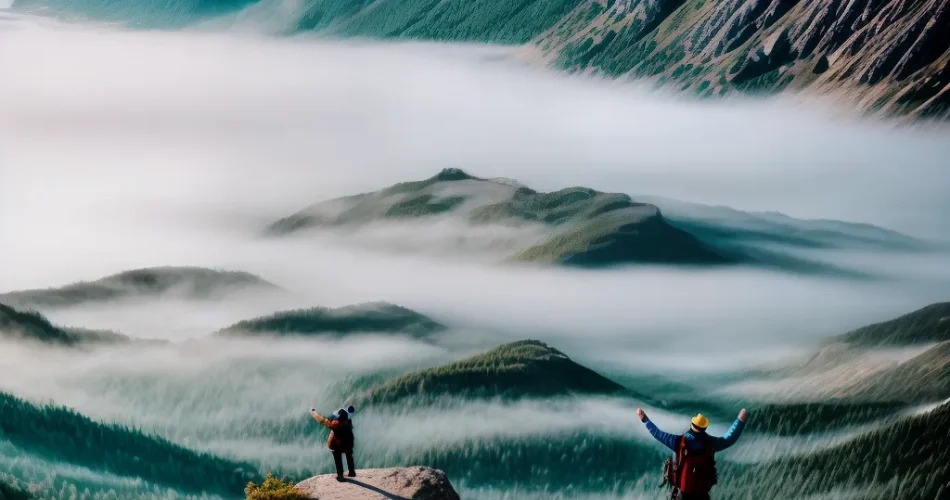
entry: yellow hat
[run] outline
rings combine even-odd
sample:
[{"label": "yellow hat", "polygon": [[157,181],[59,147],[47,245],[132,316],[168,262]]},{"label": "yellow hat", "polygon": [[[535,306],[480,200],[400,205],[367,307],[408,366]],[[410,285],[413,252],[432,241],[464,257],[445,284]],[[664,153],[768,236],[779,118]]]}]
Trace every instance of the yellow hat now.
[{"label": "yellow hat", "polygon": [[700,430],[703,430],[707,428],[709,423],[708,419],[700,413],[691,419],[693,426]]}]

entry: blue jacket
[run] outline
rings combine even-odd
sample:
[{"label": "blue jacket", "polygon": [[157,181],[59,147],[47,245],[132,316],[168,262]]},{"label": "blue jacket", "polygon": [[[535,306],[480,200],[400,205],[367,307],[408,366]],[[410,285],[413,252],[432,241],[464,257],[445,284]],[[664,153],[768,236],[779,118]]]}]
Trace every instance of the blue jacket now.
[{"label": "blue jacket", "polygon": [[695,433],[692,429],[681,435],[675,435],[660,430],[651,420],[647,419],[644,422],[648,430],[655,439],[669,448],[673,451],[677,452],[681,436],[686,436],[686,447],[692,450],[702,449],[704,440],[710,442],[715,452],[721,451],[733,445],[738,440],[744,427],[744,423],[737,418],[723,437],[717,437],[709,435],[704,432],[700,433]]}]

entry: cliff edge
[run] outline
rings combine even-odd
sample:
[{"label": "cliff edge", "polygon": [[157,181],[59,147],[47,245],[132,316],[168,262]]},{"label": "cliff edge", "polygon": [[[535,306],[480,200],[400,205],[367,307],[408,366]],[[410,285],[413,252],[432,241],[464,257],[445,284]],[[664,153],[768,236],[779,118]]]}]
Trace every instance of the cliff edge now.
[{"label": "cliff edge", "polygon": [[419,466],[414,467],[377,469],[357,469],[357,477],[347,477],[345,482],[338,482],[334,474],[316,476],[298,483],[295,488],[315,499],[329,500],[460,500],[459,496],[449,482],[444,472],[440,470]]}]

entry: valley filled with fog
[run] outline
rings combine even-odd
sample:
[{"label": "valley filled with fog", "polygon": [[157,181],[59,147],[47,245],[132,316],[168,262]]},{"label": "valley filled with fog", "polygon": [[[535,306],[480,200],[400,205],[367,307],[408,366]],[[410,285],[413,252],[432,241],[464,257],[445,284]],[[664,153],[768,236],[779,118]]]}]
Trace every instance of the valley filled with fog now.
[{"label": "valley filled with fog", "polygon": [[[98,422],[116,423],[258,470],[303,478],[333,469],[322,428],[307,414],[310,407],[327,414],[397,376],[457,361],[521,339],[537,339],[633,393],[525,394],[515,397],[432,396],[357,407],[357,467],[428,464],[445,470],[463,498],[653,498],[666,454],[636,419],[638,405],[664,430],[681,433],[697,410],[710,414],[712,434],[724,433],[740,408],[774,404],[814,403],[857,388],[832,386],[848,373],[881,374],[938,344],[881,347],[840,362],[841,372],[814,366],[814,357],[835,336],[946,300],[950,290],[949,129],[904,127],[848,115],[801,96],[693,101],[633,84],[560,74],[519,61],[511,47],[284,38],[212,24],[196,29],[139,32],[109,23],[79,22],[12,11],[0,14],[0,294],[88,282],[133,269],[184,266],[248,272],[272,285],[198,298],[173,287],[160,293],[34,307],[55,326],[115,331],[132,341],[65,348],[0,336],[0,391],[34,403],[64,405]],[[756,257],[722,266],[636,263],[590,268],[507,261],[505,257],[549,235],[542,223],[473,223],[458,211],[271,237],[267,226],[317,202],[430,178],[447,168],[544,192],[575,186],[651,200],[676,228],[706,228],[698,242]],[[280,311],[384,301],[413,310],[447,327],[431,339],[384,331],[332,336],[215,336],[234,323]],[[785,434],[750,425],[740,442],[719,458],[731,472],[830,449],[937,406],[931,395],[871,410],[851,423]],[[65,480],[119,492],[119,498],[187,495],[228,496],[139,479],[26,447],[0,434],[0,468],[21,481]],[[780,211],[804,227],[804,220],[842,221],[791,242],[785,229],[754,238],[736,230],[746,215]],[[730,238],[713,241],[714,225],[723,224]],[[735,209],[706,220],[710,207]]]}]

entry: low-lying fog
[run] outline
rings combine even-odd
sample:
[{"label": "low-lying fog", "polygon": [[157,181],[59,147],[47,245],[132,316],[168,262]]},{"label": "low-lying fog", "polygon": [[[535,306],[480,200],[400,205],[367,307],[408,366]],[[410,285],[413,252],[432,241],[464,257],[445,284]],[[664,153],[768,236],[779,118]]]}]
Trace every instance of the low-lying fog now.
[{"label": "low-lying fog", "polygon": [[[791,99],[695,102],[654,95],[633,86],[564,77],[497,58],[506,48],[432,47],[422,44],[345,44],[222,33],[126,32],[7,16],[0,20],[0,291],[61,285],[147,265],[193,265],[248,270],[289,289],[289,296],[266,302],[247,296],[217,303],[171,301],[103,304],[47,312],[59,324],[115,329],[134,336],[175,340],[196,339],[233,322],[285,308],[385,300],[421,311],[452,327],[441,347],[408,340],[370,338],[345,341],[215,342],[97,349],[62,363],[63,353],[8,346],[0,351],[1,389],[75,406],[95,417],[135,422],[183,439],[197,431],[177,428],[183,422],[210,430],[255,418],[305,418],[308,403],[329,411],[348,393],[346,384],[372,372],[434,364],[511,340],[539,337],[589,366],[615,373],[717,373],[800,356],[828,336],[947,298],[950,270],[948,257],[834,252],[829,258],[867,268],[886,268],[887,280],[860,281],[741,268],[711,271],[648,267],[587,271],[494,265],[490,259],[419,256],[389,247],[394,239],[413,245],[437,246],[466,230],[448,220],[441,226],[367,229],[358,248],[344,236],[267,241],[257,238],[265,225],[316,201],[431,176],[446,166],[460,167],[479,177],[509,177],[542,191],[573,185],[811,217],[867,222],[925,237],[947,237],[950,136],[946,128],[914,131],[842,118]],[[410,419],[447,440],[463,417],[469,425],[459,439],[499,432],[557,431],[577,426],[576,414],[599,411],[609,431],[648,440],[632,417],[632,402],[592,399],[579,407],[529,401],[511,409],[524,429],[496,419],[497,406],[460,406],[440,414],[369,415],[368,437],[396,448],[414,443],[412,434],[383,436],[399,419]],[[288,467],[307,467],[315,443],[255,442],[224,434],[196,446],[245,456],[271,454]],[[482,228],[487,250],[505,234]],[[658,422],[678,426],[683,417],[655,412]]]}]

